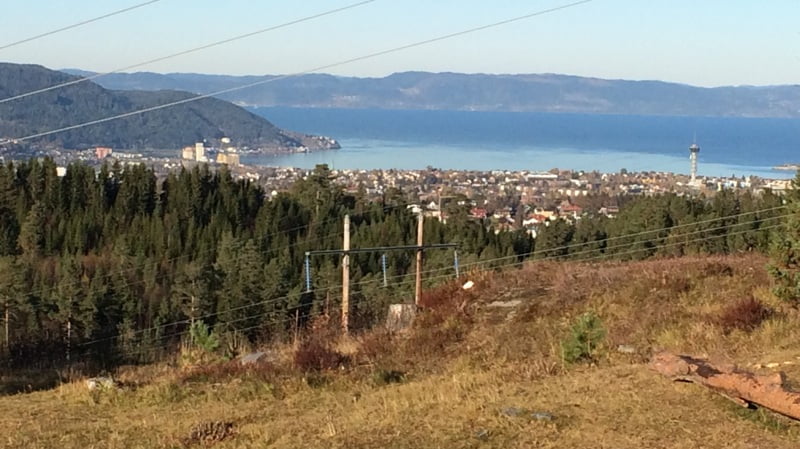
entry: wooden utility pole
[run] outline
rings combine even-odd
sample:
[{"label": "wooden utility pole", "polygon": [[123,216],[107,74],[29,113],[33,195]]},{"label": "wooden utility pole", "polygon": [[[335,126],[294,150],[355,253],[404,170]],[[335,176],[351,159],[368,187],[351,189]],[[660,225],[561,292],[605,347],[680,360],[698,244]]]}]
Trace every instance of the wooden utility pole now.
[{"label": "wooden utility pole", "polygon": [[322,255],[342,255],[342,306],[341,327],[346,334],[349,330],[349,292],[350,288],[349,281],[350,255],[360,253],[385,253],[389,251],[416,251],[416,282],[415,305],[419,305],[422,287],[421,281],[422,277],[423,253],[425,250],[440,249],[455,249],[458,245],[454,243],[423,245],[423,238],[424,218],[421,212],[418,216],[417,245],[405,245],[350,249],[350,217],[345,215],[343,249],[306,251],[305,256],[305,271],[306,293],[312,293],[312,284],[310,270],[310,257]]},{"label": "wooden utility pole", "polygon": [[191,299],[190,310],[190,326],[193,327],[195,323],[195,318],[197,314],[197,298],[195,293],[198,291],[197,284],[197,280],[193,278],[192,283]]},{"label": "wooden utility pole", "polygon": [[349,330],[349,275],[350,263],[349,259],[350,241],[350,219],[349,215],[345,215],[344,220],[343,256],[342,263],[342,314],[341,323],[344,334],[347,334]]},{"label": "wooden utility pole", "polygon": [[295,348],[296,348],[298,344],[299,332],[299,310],[298,308],[295,312],[294,334],[293,344]]},{"label": "wooden utility pole", "polygon": [[440,187],[438,191],[438,206],[439,222],[443,222],[442,202],[441,187]]},{"label": "wooden utility pole", "polygon": [[71,344],[72,326],[71,313],[67,320],[66,327],[66,333],[67,337],[66,342],[66,359],[69,363],[71,356]]},{"label": "wooden utility pole", "polygon": [[438,206],[439,221],[444,224],[448,223],[447,222],[446,216],[442,208],[442,200],[445,199],[456,198],[453,196],[442,196],[441,187],[438,191]]},{"label": "wooden utility pole", "polygon": [[10,346],[10,339],[9,341],[10,335],[9,331],[10,325],[10,314],[9,299],[6,297],[4,304],[4,348],[7,353]]},{"label": "wooden utility pole", "polygon": [[416,271],[415,294],[415,305],[419,306],[421,295],[421,288],[422,286],[421,281],[423,257],[423,242],[424,216],[421,210],[418,216],[417,237],[417,245],[418,247],[416,257]]},{"label": "wooden utility pole", "polygon": [[195,324],[196,304],[196,297],[193,293],[191,296],[190,315],[190,333],[189,331],[190,339],[190,343],[193,347],[195,343],[194,339],[195,337],[195,332],[194,328]]}]

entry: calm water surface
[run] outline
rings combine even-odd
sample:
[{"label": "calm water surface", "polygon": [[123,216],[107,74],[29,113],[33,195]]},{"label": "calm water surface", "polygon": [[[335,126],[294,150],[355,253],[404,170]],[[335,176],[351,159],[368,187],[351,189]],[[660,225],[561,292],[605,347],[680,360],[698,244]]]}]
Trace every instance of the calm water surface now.
[{"label": "calm water surface", "polygon": [[754,175],[771,178],[786,178],[794,176],[793,172],[771,170],[772,166],[800,161],[800,120],[690,117],[608,116],[565,114],[437,111],[404,111],[286,108],[262,108],[253,110],[281,127],[314,134],[328,135],[339,140],[343,149],[306,154],[246,157],[244,163],[311,168],[318,163],[326,163],[333,168],[364,169],[418,169],[430,166],[447,169],[490,170],[546,170],[554,168],[615,172],[622,168],[633,171],[666,171],[687,173],[689,169],[688,148],[696,134],[700,146],[700,174],[713,176]]}]

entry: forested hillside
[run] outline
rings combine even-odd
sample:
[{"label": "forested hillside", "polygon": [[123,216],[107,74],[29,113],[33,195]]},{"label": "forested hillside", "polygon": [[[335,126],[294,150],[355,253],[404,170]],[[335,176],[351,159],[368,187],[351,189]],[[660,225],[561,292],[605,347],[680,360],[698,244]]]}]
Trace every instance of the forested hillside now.
[{"label": "forested hillside", "polygon": [[[296,185],[294,190],[265,202],[265,191],[250,182],[234,181],[228,171],[211,172],[206,168],[170,174],[161,184],[147,167],[104,167],[96,177],[93,168],[75,164],[68,167],[66,176],[58,178],[52,161],[32,161],[0,168],[0,293],[11,315],[9,341],[15,360],[31,361],[30,354],[46,354],[45,346],[63,358],[68,324],[73,355],[84,341],[102,339],[122,333],[125,337],[91,345],[91,354],[106,357],[145,342],[170,343],[169,335],[186,328],[186,319],[195,316],[223,332],[242,330],[246,338],[269,338],[289,326],[285,318],[308,314],[326,298],[324,290],[317,295],[301,295],[305,250],[341,247],[341,218],[349,212],[353,221],[353,246],[414,243],[415,220],[400,199],[374,204],[331,187],[325,170]],[[474,222],[445,228],[432,220],[428,225],[429,242],[460,241],[474,254],[493,248],[492,254],[526,253],[531,249],[529,240],[517,234],[493,234]],[[380,306],[371,293],[379,286],[362,282],[379,277],[380,255],[362,256],[352,260],[356,326]],[[314,282],[319,290],[341,283],[334,257],[313,258]],[[408,273],[414,254],[392,253],[388,260],[391,277]],[[451,255],[431,255],[430,266],[452,265]],[[359,306],[358,298],[368,296],[373,308]],[[135,330],[173,323],[144,334]]]},{"label": "forested hillside", "polygon": [[[327,167],[321,166],[291,190],[267,201],[264,190],[251,182],[234,180],[227,171],[212,172],[206,167],[172,173],[162,182],[145,166],[104,166],[98,175],[91,167],[75,164],[68,167],[65,177],[57,177],[54,162],[44,159],[0,167],[0,300],[7,317],[8,340],[3,337],[13,364],[45,366],[65,358],[94,360],[109,364],[153,355],[151,350],[176,344],[193,319],[202,320],[226,339],[264,340],[284,335],[298,321],[302,324],[322,309],[336,311],[341,271],[336,256],[312,257],[313,293],[304,293],[304,252],[341,247],[341,220],[346,213],[353,217],[352,247],[415,244],[416,218],[406,209],[407,199],[390,193],[379,202],[347,193],[330,183]],[[668,196],[634,199],[615,219],[586,216],[574,224],[562,219],[542,228],[535,242],[523,232],[499,232],[468,218],[465,208],[453,207],[447,224],[426,220],[426,243],[459,243],[462,269],[509,266],[526,259],[601,260],[605,258],[638,259],[657,256],[766,250],[782,216],[781,198],[768,192],[759,197],[723,192],[711,199]],[[352,256],[353,326],[364,329],[384,317],[387,303],[410,299],[414,253],[388,253],[388,285],[384,287],[379,253]],[[431,283],[452,277],[453,255],[448,251],[431,251],[426,254],[426,275]]]},{"label": "forested hillside", "polygon": [[[41,138],[36,142],[51,142],[70,149],[97,146],[109,146],[121,149],[158,149],[179,148],[204,139],[215,139],[225,136],[231,137],[240,145],[265,148],[291,148],[300,146],[302,136],[281,130],[268,121],[239,107],[218,99],[206,98],[147,113],[76,129]],[[173,90],[166,90],[154,92],[107,90],[92,82],[79,82],[77,77],[36,65],[0,64],[0,100],[63,84],[69,84],[61,88],[6,102],[0,103],[0,138],[18,138],[176,102],[194,98],[194,94]]]}]

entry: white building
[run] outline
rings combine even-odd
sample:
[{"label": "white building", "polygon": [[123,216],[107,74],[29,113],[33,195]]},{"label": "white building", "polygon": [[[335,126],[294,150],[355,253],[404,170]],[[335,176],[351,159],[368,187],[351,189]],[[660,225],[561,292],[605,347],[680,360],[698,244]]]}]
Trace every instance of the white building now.
[{"label": "white building", "polygon": [[195,160],[199,162],[207,162],[208,160],[205,154],[205,146],[203,142],[197,142],[195,145]]}]

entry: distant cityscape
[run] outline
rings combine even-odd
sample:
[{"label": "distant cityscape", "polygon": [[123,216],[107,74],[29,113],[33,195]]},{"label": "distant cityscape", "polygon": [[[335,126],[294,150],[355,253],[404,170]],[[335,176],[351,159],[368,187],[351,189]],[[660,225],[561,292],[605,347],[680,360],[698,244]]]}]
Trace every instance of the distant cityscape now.
[{"label": "distant cityscape", "polygon": [[[695,144],[689,148],[688,175],[661,171],[629,172],[624,169],[614,173],[552,169],[548,171],[512,170],[448,170],[431,167],[420,170],[400,170],[394,169],[368,170],[330,169],[332,182],[352,194],[360,193],[374,200],[383,200],[390,194],[410,202],[409,207],[423,211],[426,215],[443,220],[447,219],[447,205],[453,203],[468,210],[471,218],[491,221],[496,230],[515,230],[523,228],[535,236],[538,227],[554,219],[580,220],[585,215],[603,215],[613,218],[619,211],[618,197],[675,193],[681,195],[704,195],[710,197],[722,190],[749,191],[757,195],[767,190],[780,194],[791,187],[791,180],[762,178],[754,176],[730,177],[701,176],[697,156],[701,148]],[[49,149],[44,155],[54,159],[58,165],[58,175],[64,176],[68,164],[77,162],[99,167],[104,163],[125,165],[144,164],[155,169],[159,177],[165,177],[171,171],[207,164],[213,169],[228,168],[234,178],[248,180],[264,187],[268,199],[290,189],[295,182],[309,176],[312,170],[286,167],[243,165],[240,159],[241,152],[229,137],[222,137],[214,145],[202,141],[175,151],[174,155],[133,153],[100,147],[79,151]]]}]

